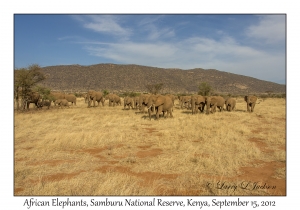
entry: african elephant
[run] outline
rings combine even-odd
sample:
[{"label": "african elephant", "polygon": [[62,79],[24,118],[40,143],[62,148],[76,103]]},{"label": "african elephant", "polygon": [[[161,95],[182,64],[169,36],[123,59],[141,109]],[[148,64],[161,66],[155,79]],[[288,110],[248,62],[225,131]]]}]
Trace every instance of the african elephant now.
[{"label": "african elephant", "polygon": [[206,95],[205,100],[206,103],[205,103],[207,107],[206,108],[206,114],[209,114],[210,112],[210,108],[212,113],[216,112],[216,111],[217,106],[220,110],[221,113],[224,108],[225,103],[225,99],[223,97],[219,96],[207,96]]},{"label": "african elephant", "polygon": [[129,110],[131,106],[132,110],[134,107],[134,99],[130,97],[125,97],[124,100],[124,109],[125,109],[127,105]]},{"label": "african elephant", "polygon": [[139,96],[139,100],[138,105],[140,112],[144,112],[146,110],[144,110],[147,105],[148,101],[148,97],[150,97],[150,94],[143,94]]},{"label": "african elephant", "polygon": [[67,101],[72,103],[72,105],[75,104],[76,106],[76,96],[73,94],[65,94],[65,98]]},{"label": "african elephant", "polygon": [[253,112],[254,110],[255,105],[257,100],[257,97],[252,95],[248,96],[245,96],[244,99],[246,101],[247,105],[247,112]]},{"label": "african elephant", "polygon": [[191,96],[182,96],[181,99],[181,109],[184,107],[189,108],[187,109],[191,108]]},{"label": "african elephant", "polygon": [[235,108],[236,104],[236,100],[233,98],[229,98],[225,100],[226,110],[229,111],[233,111]]},{"label": "african elephant", "polygon": [[46,100],[42,99],[42,100],[38,102],[38,107],[41,108],[45,106],[49,108],[48,109],[50,108],[51,104],[52,101],[50,100]]},{"label": "african elephant", "polygon": [[98,106],[97,104],[98,107],[100,102],[101,102],[103,107],[104,105],[104,98],[102,93],[100,92],[95,91],[93,90],[89,90],[87,94],[88,103],[88,107],[91,107],[91,101],[93,101],[93,105],[95,108],[95,102],[98,102]]},{"label": "african elephant", "polygon": [[166,113],[167,111],[167,116],[173,117],[172,113],[173,103],[171,98],[167,96],[159,95],[151,95],[148,99],[147,105],[150,121],[151,119],[151,113],[150,109],[151,107],[155,109],[156,111],[156,119],[159,119],[159,115],[162,111],[164,116],[165,111]]},{"label": "african elephant", "polygon": [[38,109],[38,103],[41,97],[39,93],[37,92],[32,92],[31,94],[30,92],[23,103],[23,109],[27,108],[28,110],[29,108],[30,103],[34,103]]},{"label": "african elephant", "polygon": [[200,95],[195,95],[191,96],[191,104],[192,114],[194,114],[198,112],[198,108],[202,113],[204,111],[205,103],[205,97]]},{"label": "african elephant", "polygon": [[[65,99],[65,94],[61,92],[51,92],[50,95],[51,101],[55,102],[57,99]],[[55,105],[57,104],[55,103],[54,103]]]},{"label": "african elephant", "polygon": [[109,93],[111,94],[106,95],[105,100],[109,100],[109,106],[113,106],[114,107],[116,105],[121,105],[121,100],[119,96],[115,94]]},{"label": "african elephant", "polygon": [[55,105],[56,104],[62,108],[62,106],[64,106],[69,108],[69,102],[65,99],[58,99],[55,101]]},{"label": "african elephant", "polygon": [[84,95],[83,93],[83,97],[85,101],[85,103],[88,103],[88,96],[86,92]]},{"label": "african elephant", "polygon": [[134,109],[138,109],[139,101],[139,96],[137,96],[133,98],[134,102]]},{"label": "african elephant", "polygon": [[174,105],[175,99],[176,97],[174,95],[170,94],[166,94],[166,96],[170,97],[173,103],[173,107]]}]

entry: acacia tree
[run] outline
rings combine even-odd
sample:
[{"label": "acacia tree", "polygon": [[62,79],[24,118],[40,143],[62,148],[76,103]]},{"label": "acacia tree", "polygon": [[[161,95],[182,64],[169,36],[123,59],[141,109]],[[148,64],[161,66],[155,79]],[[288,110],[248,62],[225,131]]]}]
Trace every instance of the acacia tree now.
[{"label": "acacia tree", "polygon": [[158,83],[160,84],[151,84],[145,85],[146,88],[149,93],[150,91],[150,93],[155,95],[159,93],[163,87],[164,84],[162,83]]},{"label": "acacia tree", "polygon": [[210,84],[206,82],[202,82],[199,86],[198,88],[199,88],[198,94],[204,96],[209,96],[213,90]]},{"label": "acacia tree", "polygon": [[17,105],[17,109],[19,109],[19,99],[21,99],[23,106],[25,109],[25,105],[30,98],[33,92],[33,88],[37,86],[37,84],[47,78],[45,76],[41,71],[41,67],[37,64],[32,64],[34,65],[31,65],[26,68],[15,69],[14,72],[14,98],[16,99]]}]

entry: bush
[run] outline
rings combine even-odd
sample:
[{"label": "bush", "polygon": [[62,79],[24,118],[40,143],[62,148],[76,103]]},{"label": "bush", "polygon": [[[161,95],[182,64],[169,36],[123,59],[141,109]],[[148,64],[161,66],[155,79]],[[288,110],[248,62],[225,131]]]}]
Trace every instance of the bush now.
[{"label": "bush", "polygon": [[202,82],[199,86],[198,88],[199,88],[198,94],[204,96],[209,96],[212,92],[213,90],[210,84],[206,82]]}]

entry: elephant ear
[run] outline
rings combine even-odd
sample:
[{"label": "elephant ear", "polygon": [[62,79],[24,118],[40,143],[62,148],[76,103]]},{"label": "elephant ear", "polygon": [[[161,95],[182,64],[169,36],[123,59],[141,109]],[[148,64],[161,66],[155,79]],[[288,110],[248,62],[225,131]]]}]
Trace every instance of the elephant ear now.
[{"label": "elephant ear", "polygon": [[160,106],[165,103],[165,97],[161,96],[158,96],[156,100],[155,101],[155,106]]}]

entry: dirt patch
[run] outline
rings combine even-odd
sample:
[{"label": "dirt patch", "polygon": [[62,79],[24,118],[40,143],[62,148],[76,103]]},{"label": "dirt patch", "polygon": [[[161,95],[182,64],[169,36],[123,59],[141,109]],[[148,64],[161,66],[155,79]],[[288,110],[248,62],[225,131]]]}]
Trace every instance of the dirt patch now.
[{"label": "dirt patch", "polygon": [[103,148],[94,148],[84,149],[80,150],[80,152],[84,152],[88,153],[92,155],[97,155],[102,152],[106,150],[108,148],[105,147]]},{"label": "dirt patch", "polygon": [[37,161],[33,163],[27,164],[30,165],[34,165],[32,166],[40,165],[44,165],[46,164],[50,166],[54,166],[65,163],[71,163],[77,161],[75,160],[47,160],[43,161]]},{"label": "dirt patch", "polygon": [[272,118],[272,119],[280,121],[282,121],[286,122],[286,118],[283,118],[276,117]]},{"label": "dirt patch", "polygon": [[138,146],[138,148],[143,149],[147,149],[151,147],[153,145],[144,145],[142,146]]},{"label": "dirt patch", "polygon": [[113,145],[104,147],[96,148],[90,148],[79,150],[79,152],[85,152],[95,156],[99,156],[99,152],[100,153],[106,150],[111,150],[115,148],[119,148],[123,146],[123,144],[116,144],[118,145]]},{"label": "dirt patch", "polygon": [[263,142],[263,139],[257,138],[252,138],[248,139],[250,142],[254,142],[257,148],[258,147],[262,152],[266,152],[268,153],[274,151],[272,150],[267,148],[267,144]]},{"label": "dirt patch", "polygon": [[264,134],[267,132],[266,129],[262,128],[257,128],[251,131],[253,134],[263,133]]},{"label": "dirt patch", "polygon": [[160,179],[165,179],[169,180],[170,179],[174,179],[178,177],[178,175],[176,174],[165,174],[154,172],[133,172],[129,167],[119,166],[114,166],[106,165],[94,170],[102,173],[113,172],[124,173],[130,175],[138,177],[143,179],[143,182],[140,183],[142,187],[143,186],[148,185],[153,183],[153,181]]},{"label": "dirt patch", "polygon": [[155,148],[157,149],[154,149],[146,151],[141,151],[137,152],[136,156],[140,158],[145,158],[158,156],[158,155],[162,154],[162,149]]},{"label": "dirt patch", "polygon": [[26,161],[26,159],[24,158],[15,158],[15,161]]},{"label": "dirt patch", "polygon": [[276,169],[281,168],[285,168],[287,163],[283,162],[274,162],[276,161],[268,162],[264,162],[260,161],[261,166],[257,167],[243,167],[239,170],[243,173],[235,178],[238,178],[236,179],[244,180],[249,183],[250,187],[246,189],[253,190],[255,190],[255,182],[257,187],[269,186],[272,188],[267,191],[272,195],[286,195],[286,179],[277,179],[272,177],[276,174],[275,173]]},{"label": "dirt patch", "polygon": [[122,159],[128,157],[125,155],[113,155],[113,158],[118,159]]},{"label": "dirt patch", "polygon": [[70,173],[60,173],[44,176],[42,177],[42,181],[52,182],[57,181],[63,180],[66,179],[70,179],[78,175],[83,172],[86,172],[82,170],[81,171]]},{"label": "dirt patch", "polygon": [[144,129],[149,133],[158,132],[155,128],[142,128]]},{"label": "dirt patch", "polygon": [[102,160],[102,161],[107,159],[107,158],[99,154],[95,155],[94,156],[96,157]]},{"label": "dirt patch", "polygon": [[25,189],[18,187],[20,188],[15,188],[14,191],[14,195],[18,194],[18,193],[23,191]]}]

